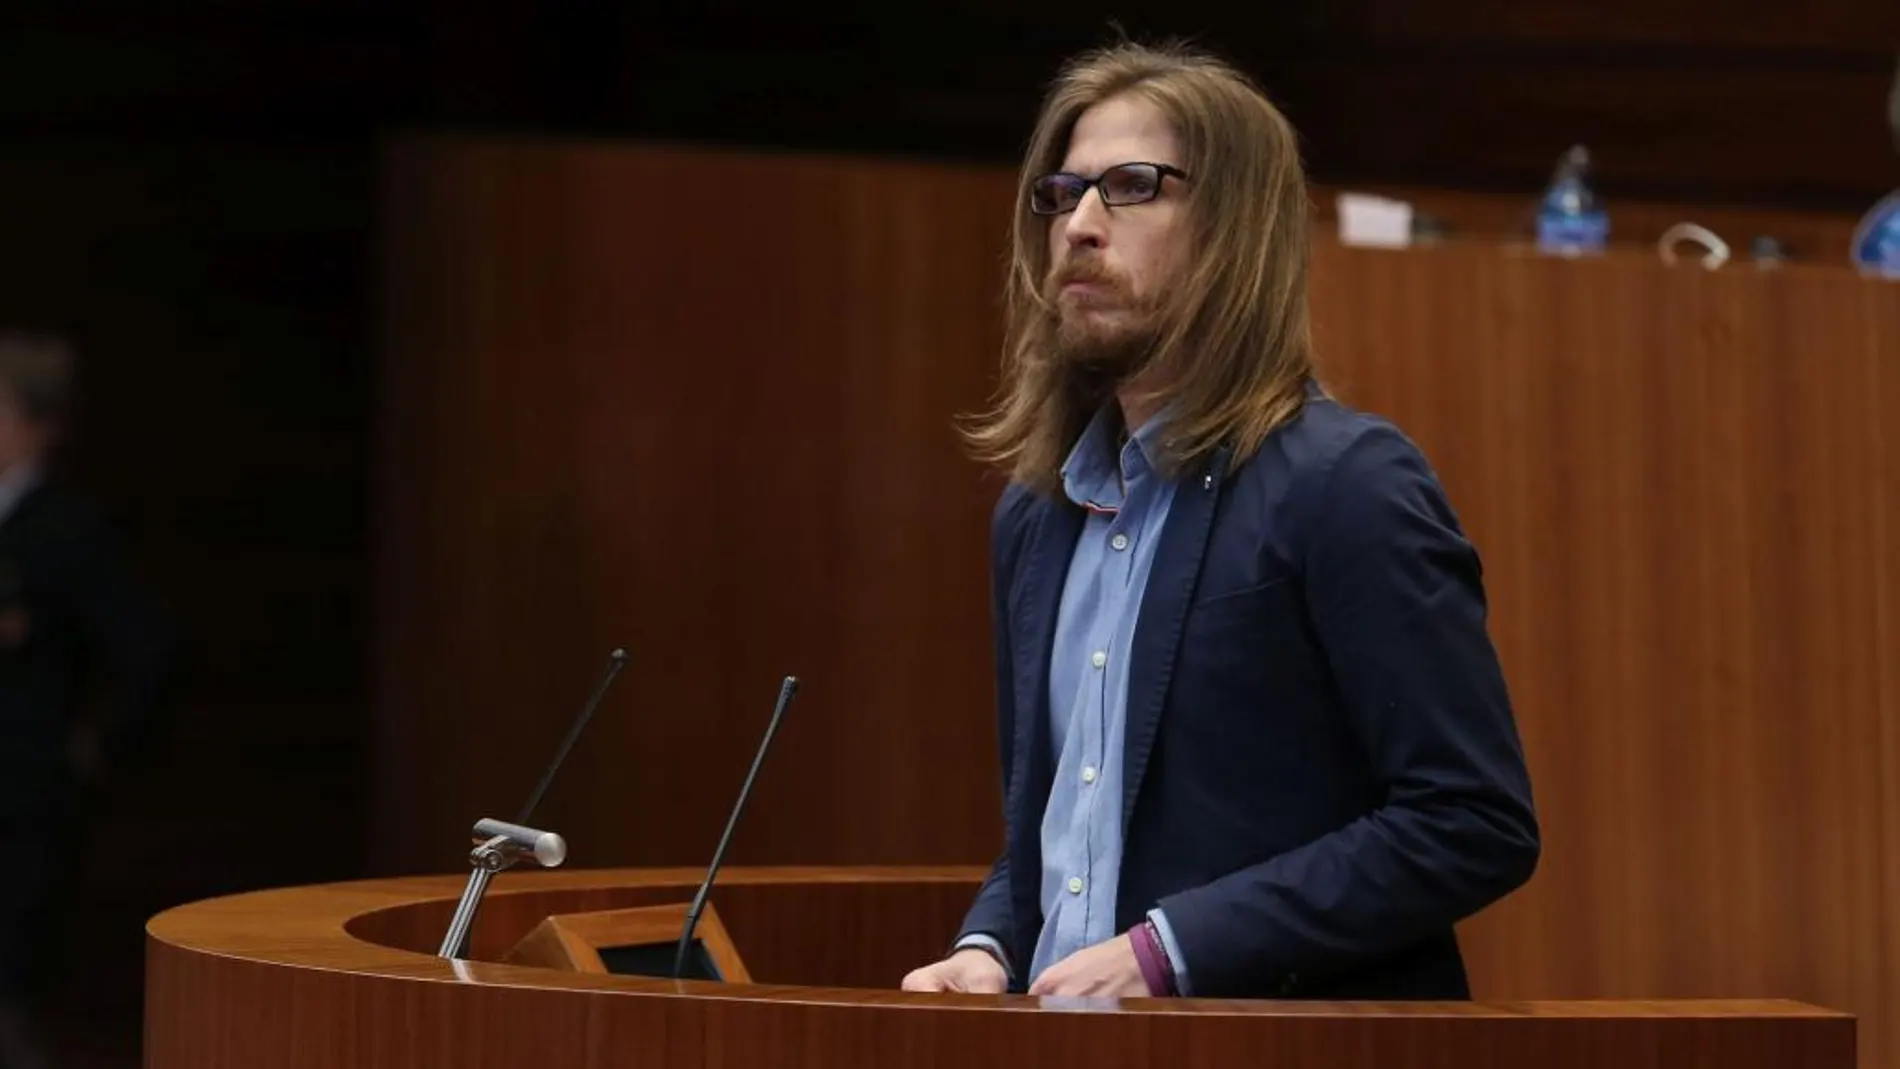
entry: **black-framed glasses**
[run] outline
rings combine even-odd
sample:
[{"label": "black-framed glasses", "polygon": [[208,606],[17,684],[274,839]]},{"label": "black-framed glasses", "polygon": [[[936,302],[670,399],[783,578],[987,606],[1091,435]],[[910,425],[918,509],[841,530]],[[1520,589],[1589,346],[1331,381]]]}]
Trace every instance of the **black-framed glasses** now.
[{"label": "black-framed glasses", "polygon": [[1110,167],[1094,178],[1063,172],[1045,174],[1033,179],[1030,189],[1030,206],[1033,214],[1056,215],[1075,210],[1090,188],[1097,188],[1104,204],[1112,207],[1139,204],[1154,200],[1160,193],[1164,177],[1171,176],[1184,180],[1189,176],[1183,171],[1170,165],[1147,162],[1129,162]]}]

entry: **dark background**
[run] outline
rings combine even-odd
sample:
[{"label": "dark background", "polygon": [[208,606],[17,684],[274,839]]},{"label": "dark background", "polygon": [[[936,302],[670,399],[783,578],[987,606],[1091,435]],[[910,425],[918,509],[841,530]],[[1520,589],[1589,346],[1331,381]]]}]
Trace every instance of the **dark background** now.
[{"label": "dark background", "polygon": [[[408,131],[456,129],[619,136],[1011,162],[1058,57],[1104,39],[1107,17],[1005,2],[900,7],[872,17],[838,4],[759,15],[733,4],[425,3],[418,0],[68,0],[10,4],[0,16],[0,324],[57,329],[76,339],[88,363],[72,466],[105,500],[146,570],[178,607],[193,641],[189,680],[171,732],[141,771],[116,785],[92,850],[71,942],[70,1045],[89,1062],[130,1065],[137,1053],[142,919],[167,905],[232,890],[364,875],[368,643],[380,145]],[[1900,181],[1884,111],[1900,37],[1900,6],[1887,0],[1637,2],[1305,0],[1248,6],[1178,1],[1120,17],[1131,34],[1186,33],[1242,62],[1281,101],[1301,130],[1318,181],[1536,193],[1558,154],[1575,140],[1594,149],[1605,196],[1859,212]]]}]

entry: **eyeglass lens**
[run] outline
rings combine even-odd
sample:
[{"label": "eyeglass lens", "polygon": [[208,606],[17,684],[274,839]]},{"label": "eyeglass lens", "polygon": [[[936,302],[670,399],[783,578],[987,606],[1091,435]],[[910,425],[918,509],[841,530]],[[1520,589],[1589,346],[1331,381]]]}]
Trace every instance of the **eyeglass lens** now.
[{"label": "eyeglass lens", "polygon": [[1129,205],[1152,200],[1159,192],[1161,176],[1153,164],[1131,163],[1110,168],[1093,181],[1078,175],[1059,173],[1041,176],[1032,185],[1032,206],[1036,212],[1047,214],[1074,210],[1091,185],[1099,186],[1104,203],[1112,206]]}]

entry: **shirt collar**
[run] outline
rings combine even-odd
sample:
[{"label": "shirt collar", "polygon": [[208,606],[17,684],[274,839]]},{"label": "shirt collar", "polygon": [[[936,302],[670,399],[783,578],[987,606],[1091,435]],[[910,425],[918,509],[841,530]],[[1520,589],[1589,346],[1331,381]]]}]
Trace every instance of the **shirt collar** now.
[{"label": "shirt collar", "polygon": [[1126,485],[1152,473],[1165,421],[1164,414],[1152,415],[1127,441],[1120,441],[1123,419],[1117,402],[1112,399],[1095,412],[1072,448],[1060,471],[1065,494],[1077,504],[1092,511],[1117,512],[1125,502]]}]

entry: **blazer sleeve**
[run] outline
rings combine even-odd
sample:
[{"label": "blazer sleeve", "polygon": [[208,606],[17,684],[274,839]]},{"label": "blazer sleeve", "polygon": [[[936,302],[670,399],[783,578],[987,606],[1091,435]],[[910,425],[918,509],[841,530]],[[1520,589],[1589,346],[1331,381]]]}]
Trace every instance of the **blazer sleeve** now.
[{"label": "blazer sleeve", "polygon": [[1528,776],[1501,668],[1487,633],[1480,564],[1424,458],[1401,434],[1383,424],[1361,434],[1340,455],[1314,497],[1302,556],[1309,617],[1349,720],[1384,791],[1383,803],[1358,819],[1303,846],[1161,901],[1198,991],[1213,992],[1247,981],[1313,979],[1395,951],[1445,929],[1523,884],[1533,872],[1541,849]]},{"label": "blazer sleeve", "polygon": [[[1014,483],[1004,490],[992,514],[991,533],[992,559],[991,622],[994,650],[996,726],[1005,822],[1010,818],[1008,802],[1014,759],[1014,678],[1008,626],[1008,594],[1015,568],[1023,512],[1029,501],[1028,491]],[[989,936],[1004,948],[1016,945],[1020,934],[1016,928],[1009,875],[1009,849],[1005,846],[982,884],[958,934],[957,944],[963,944],[972,935]]]},{"label": "blazer sleeve", "polygon": [[952,946],[952,950],[973,946],[981,946],[995,953],[1013,980],[1018,972],[1008,949],[1014,939],[1008,859],[1006,851],[1000,855],[982,884]]}]

